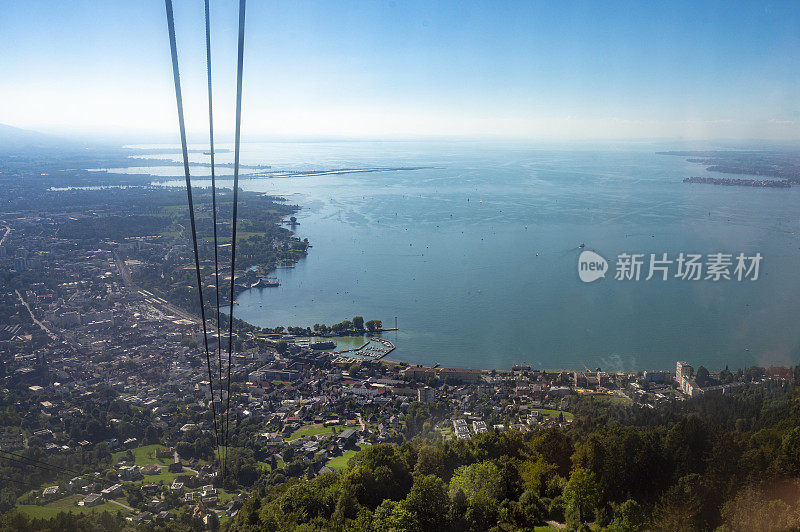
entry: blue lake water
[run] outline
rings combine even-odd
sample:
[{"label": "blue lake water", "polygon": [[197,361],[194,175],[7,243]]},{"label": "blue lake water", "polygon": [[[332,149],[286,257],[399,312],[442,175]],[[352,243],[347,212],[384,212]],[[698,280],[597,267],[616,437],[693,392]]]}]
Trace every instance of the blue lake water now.
[{"label": "blue lake water", "polygon": [[[558,146],[400,142],[252,143],[243,146],[243,164],[268,164],[279,170],[430,166],[422,170],[310,176],[281,179],[242,179],[241,188],[284,196],[299,206],[297,234],[313,243],[308,257],[292,269],[276,270],[281,287],[248,291],[238,297],[237,317],[261,326],[331,324],[358,314],[393,327],[396,316],[400,330],[386,335],[398,346],[391,359],[446,366],[504,368],[520,362],[544,369],[598,367],[605,370],[673,368],[678,358],[713,368],[798,363],[800,328],[795,325],[800,311],[800,187],[787,190],[683,184],[684,177],[708,174],[701,166],[655,152],[676,146],[641,144]],[[763,260],[758,281],[645,281],[647,263],[640,281],[616,281],[611,273],[590,285],[578,280],[577,263],[581,242],[613,263],[619,253],[669,253],[761,253]],[[181,167],[146,168],[164,183],[182,184]],[[195,168],[196,183],[202,187],[207,169]],[[219,154],[218,161],[229,162],[233,154]]]}]

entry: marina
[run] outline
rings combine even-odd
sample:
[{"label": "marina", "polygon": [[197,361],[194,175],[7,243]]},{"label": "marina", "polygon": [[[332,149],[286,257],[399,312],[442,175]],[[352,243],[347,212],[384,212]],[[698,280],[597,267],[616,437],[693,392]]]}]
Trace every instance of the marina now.
[{"label": "marina", "polygon": [[357,348],[348,349],[339,351],[333,351],[331,354],[335,357],[333,362],[352,362],[364,360],[371,360],[376,361],[385,357],[395,349],[395,345],[388,340],[378,337],[374,337]]}]

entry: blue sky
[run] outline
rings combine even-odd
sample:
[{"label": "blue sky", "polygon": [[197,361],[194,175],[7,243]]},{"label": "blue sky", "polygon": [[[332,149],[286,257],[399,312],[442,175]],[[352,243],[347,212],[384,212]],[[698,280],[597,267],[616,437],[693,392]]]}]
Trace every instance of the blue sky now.
[{"label": "blue sky", "polygon": [[[248,4],[243,127],[245,138],[466,136],[545,139],[728,138],[800,139],[800,2],[636,2],[308,1],[280,2],[251,0]],[[0,123],[47,131],[123,135],[140,139],[172,137],[177,129],[163,1],[4,1],[0,2]],[[206,135],[205,62],[202,0],[175,0],[175,14],[189,135],[201,140]],[[234,107],[237,1],[212,0],[215,115],[221,135],[232,129]]]}]

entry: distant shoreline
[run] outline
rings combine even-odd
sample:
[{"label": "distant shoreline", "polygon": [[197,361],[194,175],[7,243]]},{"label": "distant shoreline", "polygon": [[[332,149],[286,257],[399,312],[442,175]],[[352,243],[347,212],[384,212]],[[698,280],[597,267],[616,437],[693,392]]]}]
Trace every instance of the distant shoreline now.
[{"label": "distant shoreline", "polygon": [[785,180],[768,180],[746,179],[724,178],[702,177],[688,177],[683,180],[684,183],[697,184],[707,184],[719,186],[737,186],[761,188],[791,188],[791,184]]}]

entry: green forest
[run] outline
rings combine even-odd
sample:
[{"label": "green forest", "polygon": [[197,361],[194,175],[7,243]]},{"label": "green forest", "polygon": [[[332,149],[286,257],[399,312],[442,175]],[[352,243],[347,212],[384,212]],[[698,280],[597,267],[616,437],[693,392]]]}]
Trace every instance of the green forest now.
[{"label": "green forest", "polygon": [[555,429],[525,433],[514,431],[479,435],[467,440],[412,439],[399,446],[377,445],[363,450],[353,457],[345,471],[301,480],[293,479],[273,484],[262,478],[256,495],[250,498],[231,525],[231,530],[340,530],[344,531],[497,530],[533,530],[550,522],[565,524],[568,530],[785,530],[800,527],[800,425],[800,396],[793,386],[774,383],[751,386],[737,395],[702,397],[656,409],[615,405],[589,399],[576,403],[576,421],[569,430]]}]

